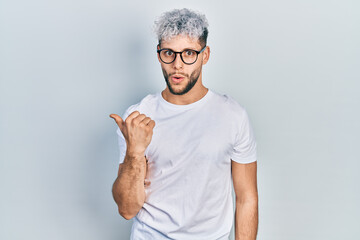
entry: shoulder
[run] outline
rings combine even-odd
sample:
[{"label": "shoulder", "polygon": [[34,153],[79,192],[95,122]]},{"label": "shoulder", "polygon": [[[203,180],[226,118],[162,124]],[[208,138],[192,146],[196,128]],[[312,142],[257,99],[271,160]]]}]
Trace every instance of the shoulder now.
[{"label": "shoulder", "polygon": [[136,111],[143,112],[147,112],[149,108],[156,106],[159,100],[159,93],[155,94],[149,94],[146,96],[139,102],[128,107],[125,112],[124,114],[124,118],[125,118],[133,112]]},{"label": "shoulder", "polygon": [[236,100],[232,97],[227,94],[223,94],[212,91],[213,95],[213,99],[214,103],[212,104],[218,105],[219,109],[221,109],[228,115],[232,117],[235,117],[240,118],[245,116],[246,115],[246,111],[244,107]]}]

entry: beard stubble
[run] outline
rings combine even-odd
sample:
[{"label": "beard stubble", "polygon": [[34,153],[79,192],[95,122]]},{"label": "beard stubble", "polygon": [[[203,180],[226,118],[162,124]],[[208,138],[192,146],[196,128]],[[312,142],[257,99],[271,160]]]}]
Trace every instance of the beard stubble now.
[{"label": "beard stubble", "polygon": [[[179,72],[180,73],[175,73],[169,74],[163,69],[162,69],[165,81],[168,87],[170,92],[175,95],[183,95],[190,91],[193,88],[197,81],[199,77],[201,72],[201,68],[200,68],[193,71],[190,76],[187,74]],[[188,83],[186,85],[182,90],[178,91],[178,92],[173,89],[169,81],[169,77],[170,77],[175,74],[180,74],[189,79]]]}]

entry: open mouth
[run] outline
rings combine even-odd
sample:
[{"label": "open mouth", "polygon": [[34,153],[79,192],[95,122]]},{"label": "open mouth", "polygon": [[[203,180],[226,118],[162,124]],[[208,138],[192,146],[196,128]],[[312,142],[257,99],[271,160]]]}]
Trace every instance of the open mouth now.
[{"label": "open mouth", "polygon": [[179,82],[183,81],[184,77],[179,75],[175,75],[171,77],[171,80],[175,83],[181,83]]}]

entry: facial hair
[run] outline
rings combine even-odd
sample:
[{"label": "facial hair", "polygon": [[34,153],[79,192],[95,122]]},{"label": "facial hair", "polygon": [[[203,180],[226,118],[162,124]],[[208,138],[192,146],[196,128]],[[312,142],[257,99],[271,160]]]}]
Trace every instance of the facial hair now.
[{"label": "facial hair", "polygon": [[[165,80],[166,83],[170,92],[175,95],[183,95],[190,91],[194,86],[199,78],[201,72],[201,68],[198,68],[192,72],[190,76],[188,74],[182,73],[173,73],[169,75],[164,69],[162,69]],[[175,74],[180,74],[189,79],[189,81],[183,90],[181,90],[178,92],[175,91],[172,87],[169,81],[169,77],[170,77]]]}]

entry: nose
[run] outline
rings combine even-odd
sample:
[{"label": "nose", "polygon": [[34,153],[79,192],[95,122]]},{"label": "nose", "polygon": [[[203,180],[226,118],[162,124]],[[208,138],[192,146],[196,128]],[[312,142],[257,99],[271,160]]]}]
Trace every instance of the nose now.
[{"label": "nose", "polygon": [[173,64],[174,69],[179,69],[183,68],[183,64],[184,64],[181,58],[180,53],[176,53],[176,56],[174,61]]}]

